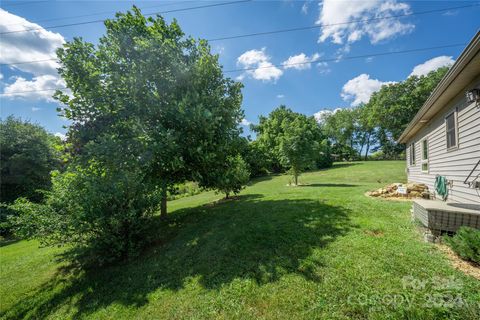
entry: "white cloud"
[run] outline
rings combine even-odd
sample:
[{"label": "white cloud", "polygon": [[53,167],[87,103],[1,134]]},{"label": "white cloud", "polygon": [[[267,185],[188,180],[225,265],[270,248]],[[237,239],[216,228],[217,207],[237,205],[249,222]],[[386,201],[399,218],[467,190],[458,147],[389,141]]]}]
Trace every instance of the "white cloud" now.
[{"label": "white cloud", "polygon": [[457,10],[449,10],[445,12],[441,15],[446,16],[454,16],[458,15],[459,11]]},{"label": "white cloud", "polygon": [[347,23],[353,21],[365,20],[374,18],[389,17],[396,15],[410,13],[410,5],[392,0],[385,1],[379,0],[373,0],[355,1],[353,4],[351,0],[324,0],[318,4],[320,12],[317,23],[323,27],[319,38],[319,42],[323,42],[330,38],[332,42],[337,44],[350,43],[358,41],[364,37],[368,37],[372,44],[398,36],[412,32],[415,26],[410,23],[403,22],[398,18],[352,23]]},{"label": "white cloud", "polygon": [[66,136],[65,134],[58,132],[57,132],[53,135],[57,137],[58,137],[63,141],[65,141],[67,137]]},{"label": "white cloud", "polygon": [[323,123],[323,122],[327,116],[334,114],[340,110],[342,110],[342,108],[336,108],[334,109],[324,109],[314,113],[314,117],[317,122],[319,123]]},{"label": "white cloud", "polygon": [[244,118],[244,120],[243,118],[240,124],[243,126],[248,126],[252,123],[251,122]]},{"label": "white cloud", "polygon": [[287,60],[282,63],[285,69],[293,68],[297,70],[301,70],[310,69],[311,67],[311,62],[316,60],[320,58],[320,54],[316,53],[309,57],[304,54],[305,53],[301,53],[299,54],[294,56],[290,56]]},{"label": "white cloud", "polygon": [[63,80],[53,75],[42,75],[33,77],[32,80],[27,80],[22,77],[16,77],[14,82],[8,85],[4,88],[4,92],[0,95],[9,99],[22,98],[28,100],[44,100],[52,102],[55,101],[52,97],[54,90],[47,90],[54,88],[62,87],[65,85]]},{"label": "white cloud", "polygon": [[[22,61],[41,60],[56,58],[55,50],[63,45],[65,40],[61,34],[45,30],[38,24],[32,23],[21,17],[10,13],[0,8],[0,33],[4,33],[0,39],[0,63],[13,63]],[[47,61],[39,63],[23,64],[12,66],[13,68],[36,75],[45,74],[57,75],[58,62],[52,61]],[[34,31],[13,33],[7,33],[14,31],[23,30],[26,29],[39,29]]]},{"label": "white cloud", "polygon": [[0,80],[3,80],[3,76],[4,77],[2,73],[0,73]]},{"label": "white cloud", "polygon": [[37,107],[33,107],[31,108],[32,112],[36,112],[42,109],[42,108]]},{"label": "white cloud", "polygon": [[452,56],[440,56],[431,59],[421,64],[414,67],[412,73],[408,76],[420,76],[425,75],[432,71],[436,70],[441,67],[454,65],[455,59],[454,61]]},{"label": "white cloud", "polygon": [[284,98],[286,96],[283,94],[278,94],[276,97],[280,99]]},{"label": "white cloud", "polygon": [[226,47],[222,46],[216,45],[218,46],[215,46],[213,51],[217,54],[221,55],[222,54],[225,52],[225,48]]},{"label": "white cloud", "polygon": [[368,103],[369,99],[372,94],[380,89],[383,85],[388,84],[392,84],[396,82],[383,82],[377,79],[370,79],[370,76],[367,74],[362,74],[350,80],[343,86],[341,96],[346,101],[352,100],[351,102],[351,106],[356,106],[362,103]]},{"label": "white cloud", "polygon": [[320,74],[327,74],[331,72],[331,70],[328,66],[330,65],[326,62],[321,62],[317,63],[317,66]]},{"label": "white cloud", "polygon": [[[17,98],[32,99],[30,100],[40,99],[52,101],[51,96],[54,92],[45,90],[65,85],[58,75],[57,70],[59,66],[57,62],[49,59],[56,59],[55,51],[66,42],[62,35],[44,29],[39,25],[28,21],[21,17],[0,9],[0,33],[3,33],[0,39],[0,63],[9,64],[22,61],[49,60],[37,63],[29,63],[9,66],[14,70],[18,70],[32,75],[32,79],[28,80],[23,77],[13,77],[14,83],[7,83],[3,92],[4,96],[12,99]],[[8,33],[25,29],[37,29],[28,32]]]},{"label": "white cloud", "polygon": [[247,68],[252,70],[246,70],[245,73],[237,77],[237,80],[243,80],[247,74],[248,75],[257,80],[268,81],[275,81],[279,79],[283,74],[282,70],[274,66],[270,61],[271,58],[266,54],[266,48],[262,48],[260,51],[255,49],[247,51],[237,58],[237,65],[243,68]]},{"label": "white cloud", "polygon": [[301,12],[306,15],[307,14],[308,14],[309,5],[307,0],[302,6],[301,8]]}]

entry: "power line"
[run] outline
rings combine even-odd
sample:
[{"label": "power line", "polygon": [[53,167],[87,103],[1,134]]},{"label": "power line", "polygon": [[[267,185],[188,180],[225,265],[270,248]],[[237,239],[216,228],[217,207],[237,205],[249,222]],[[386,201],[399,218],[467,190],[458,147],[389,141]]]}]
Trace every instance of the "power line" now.
[{"label": "power line", "polygon": [[[153,15],[169,13],[185,11],[214,7],[229,5],[243,3],[253,1],[251,0],[237,0],[239,1],[225,2],[219,3],[199,6],[183,8],[157,12],[144,14],[144,16],[149,16]],[[0,35],[35,31],[47,29],[51,29],[67,27],[71,26],[82,25],[105,22],[108,19],[100,19],[98,20],[86,21],[82,22],[74,23],[59,25],[45,27],[26,29],[13,31],[9,31],[0,33]]]},{"label": "power line", "polygon": [[305,62],[291,63],[273,64],[269,66],[259,67],[252,67],[248,68],[234,69],[223,71],[225,73],[229,73],[247,71],[255,70],[260,69],[266,69],[276,67],[283,67],[296,65],[300,65],[314,63],[338,61],[365,58],[390,55],[397,54],[417,52],[446,48],[464,46],[467,44],[465,43],[458,43],[460,44],[455,44],[438,46],[422,48],[411,49],[405,50],[384,52],[371,54],[366,54],[362,55],[341,57],[321,59],[315,59]]},{"label": "power line", "polygon": [[[309,26],[277,30],[245,34],[230,36],[208,39],[206,40],[210,42],[223,40],[234,39],[248,37],[265,35],[274,34],[297,31],[313,29],[317,29],[322,27],[326,27],[340,25],[359,23],[363,23],[397,18],[409,16],[418,15],[428,14],[447,11],[466,8],[479,6],[480,4],[475,4],[473,5],[469,5],[453,7],[441,9],[437,9],[425,11],[415,12],[407,14],[397,15],[393,16],[372,18],[370,19],[357,20],[346,22],[330,24]],[[34,63],[52,61],[57,60],[57,58],[52,58],[50,59],[37,60],[27,61],[23,61],[12,63],[4,63],[0,64],[0,66],[15,65]]]},{"label": "power line", "polygon": [[1,5],[5,7],[6,6],[10,7],[24,5],[29,5],[31,4],[44,3],[49,1],[22,1],[24,2],[20,2],[8,3]]},{"label": "power line", "polygon": [[59,87],[55,88],[41,89],[35,90],[17,91],[13,92],[9,92],[0,94],[0,96],[6,96],[16,94],[29,93],[38,92],[53,91],[58,90],[67,89],[67,87]]},{"label": "power line", "polygon": [[[69,19],[73,19],[87,17],[95,16],[105,14],[113,14],[117,12],[115,11],[102,11],[104,12],[99,12],[81,15],[63,17],[51,18],[39,20],[32,21],[32,23],[39,24],[37,23],[52,21],[64,20]],[[146,6],[141,8],[142,10],[147,9],[154,8],[171,6],[175,5],[184,4],[195,2],[194,0],[189,0],[191,1],[178,1],[171,3],[158,5]],[[20,25],[23,23],[14,23],[12,24],[3,25],[6,26]]]},{"label": "power line", "polygon": [[429,14],[434,13],[466,8],[475,7],[479,6],[480,4],[472,4],[474,5],[469,5],[453,7],[441,9],[436,9],[409,13],[389,16],[372,18],[352,21],[328,24],[307,26],[294,28],[284,29],[262,32],[246,34],[209,39],[210,42],[230,39],[234,39],[253,36],[267,35],[271,34],[288,32],[305,30],[316,29],[326,27],[342,25],[357,23],[362,23],[399,18],[417,15]]},{"label": "power line", "polygon": [[58,59],[56,58],[51,58],[49,59],[36,60],[28,61],[23,61],[12,63],[4,63],[0,64],[0,66],[17,65],[25,64],[38,63],[43,62],[54,61]]},{"label": "power line", "polygon": [[[377,53],[358,55],[354,56],[350,56],[338,58],[315,59],[307,62],[292,63],[284,64],[273,64],[269,66],[263,67],[254,67],[248,68],[234,69],[223,71],[223,73],[230,73],[248,71],[260,69],[265,69],[277,67],[283,67],[287,66],[308,64],[313,63],[326,62],[348,60],[358,59],[372,57],[392,55],[399,54],[419,52],[438,49],[465,46],[465,43],[457,43],[459,44],[454,44],[411,49],[405,50],[383,52]],[[58,90],[67,89],[67,87],[58,87],[54,88],[35,90],[21,91],[4,93],[0,95],[1,96],[6,96],[16,94],[36,92],[53,91]]]},{"label": "power line", "polygon": [[[241,35],[211,39],[209,41],[214,41],[261,35],[271,34],[285,32],[305,30],[330,26],[334,26],[355,23],[368,22],[380,20],[392,19],[405,17],[439,12],[443,12],[451,10],[461,9],[479,6],[479,3],[441,9],[436,9],[418,12],[409,13],[380,17],[338,23],[308,26],[286,29]],[[14,33],[35,31],[40,30],[66,27],[70,26],[81,25],[104,22],[107,19],[98,19],[100,20],[95,20],[59,25],[37,28],[9,31],[1,33],[0,34],[9,34]],[[184,8],[176,9],[145,14],[145,16],[183,11],[219,6],[253,1],[251,0],[240,0],[237,1],[215,4]],[[59,20],[75,18],[87,16],[97,15],[105,13],[112,13],[110,12],[112,11],[85,15],[50,19],[40,20],[34,23],[48,21]],[[166,6],[172,5],[177,3],[171,3],[169,4],[147,7],[143,8],[148,8]],[[188,2],[195,2],[193,1],[185,1]],[[17,24],[9,24],[12,25],[19,25]]]}]

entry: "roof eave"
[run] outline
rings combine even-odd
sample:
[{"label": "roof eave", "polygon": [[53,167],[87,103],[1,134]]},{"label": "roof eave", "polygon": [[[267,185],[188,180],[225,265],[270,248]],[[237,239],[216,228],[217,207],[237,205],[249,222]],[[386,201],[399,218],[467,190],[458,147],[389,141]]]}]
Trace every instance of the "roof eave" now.
[{"label": "roof eave", "polygon": [[[442,95],[447,87],[454,81],[473,57],[477,54],[480,49],[480,30],[479,30],[449,70],[432,92],[431,94],[404,131],[397,141],[400,143],[405,143],[417,132],[429,122],[427,121],[421,122],[422,118]],[[414,130],[417,126],[418,130]]]}]

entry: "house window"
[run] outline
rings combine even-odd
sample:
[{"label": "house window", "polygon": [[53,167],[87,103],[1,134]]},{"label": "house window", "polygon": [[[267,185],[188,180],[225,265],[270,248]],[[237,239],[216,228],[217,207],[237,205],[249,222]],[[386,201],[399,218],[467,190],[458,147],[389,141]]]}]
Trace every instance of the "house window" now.
[{"label": "house window", "polygon": [[452,113],[448,115],[445,119],[446,125],[446,131],[447,149],[453,148],[457,147],[457,139],[456,118],[456,112],[452,112]]},{"label": "house window", "polygon": [[425,139],[423,140],[422,141],[422,164],[421,168],[423,172],[428,172],[428,160],[429,156],[428,151],[428,141],[429,140]]},{"label": "house window", "polygon": [[415,165],[415,144],[413,141],[410,146],[410,165],[413,166]]}]

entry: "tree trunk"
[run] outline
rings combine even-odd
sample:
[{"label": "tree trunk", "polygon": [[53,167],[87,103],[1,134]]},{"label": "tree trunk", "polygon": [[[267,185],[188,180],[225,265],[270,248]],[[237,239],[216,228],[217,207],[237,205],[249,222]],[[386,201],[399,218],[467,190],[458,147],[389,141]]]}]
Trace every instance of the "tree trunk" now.
[{"label": "tree trunk", "polygon": [[368,157],[368,153],[370,145],[370,132],[367,137],[367,142],[365,156],[365,161],[367,161]]},{"label": "tree trunk", "polygon": [[361,144],[359,149],[359,153],[360,159],[362,154],[363,148],[364,146],[366,141],[367,135],[367,133],[364,133],[361,140]]},{"label": "tree trunk", "polygon": [[165,185],[162,189],[161,197],[160,216],[161,219],[164,220],[167,218],[167,189]]},{"label": "tree trunk", "polygon": [[295,186],[298,186],[298,175],[297,171],[294,171],[294,180]]},{"label": "tree trunk", "polygon": [[227,191],[225,198],[225,199],[229,199],[229,193]]}]

